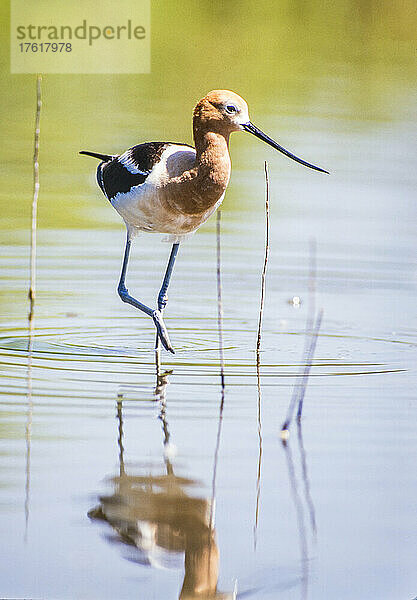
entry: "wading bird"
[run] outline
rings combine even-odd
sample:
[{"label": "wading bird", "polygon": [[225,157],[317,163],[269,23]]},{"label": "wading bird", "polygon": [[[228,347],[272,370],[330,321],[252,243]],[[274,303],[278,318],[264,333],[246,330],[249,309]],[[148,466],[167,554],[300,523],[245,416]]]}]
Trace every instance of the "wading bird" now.
[{"label": "wading bird", "polygon": [[[123,219],[127,228],[127,237],[118,291],[120,298],[148,315],[153,319],[157,332],[157,347],[159,338],[167,351],[174,352],[162,314],[167,302],[167,291],[181,239],[200,227],[214,212],[222,202],[230,177],[231,165],[228,146],[230,134],[236,131],[247,131],[295,161],[317,171],[328,172],[297,157],[285,149],[250,122],[247,103],[236,93],[226,90],[215,90],[210,92],[196,104],[193,114],[193,132],[195,147],[184,144],[168,142],[147,142],[132,147],[120,155],[109,155],[86,151],[79,152],[101,160],[97,169],[97,182],[106,197]],[[132,239],[137,232],[167,233],[173,245],[155,309],[149,307],[129,294],[125,281]]]}]

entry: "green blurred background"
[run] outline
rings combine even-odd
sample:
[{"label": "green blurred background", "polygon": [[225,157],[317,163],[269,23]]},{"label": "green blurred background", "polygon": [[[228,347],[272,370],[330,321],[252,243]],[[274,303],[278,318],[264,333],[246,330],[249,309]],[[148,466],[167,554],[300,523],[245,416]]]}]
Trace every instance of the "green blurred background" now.
[{"label": "green blurred background", "polygon": [[[227,88],[236,91],[248,100],[253,121],[264,129],[269,115],[278,119],[269,133],[281,141],[280,133],[289,129],[286,119],[292,116],[291,129],[303,126],[303,120],[325,119],[327,134],[336,127],[365,127],[373,123],[407,118],[416,81],[415,33],[417,29],[416,0],[319,0],[283,0],[257,3],[247,0],[215,2],[152,0],[152,70],[150,75],[47,75],[43,77],[43,102],[41,132],[41,195],[39,209],[39,227],[69,227],[114,226],[118,217],[102,208],[102,201],[93,188],[94,163],[77,156],[79,149],[116,153],[140,141],[161,139],[191,142],[191,110],[196,101],[212,88]],[[1,139],[2,184],[0,228],[8,232],[29,226],[32,184],[32,145],[35,102],[35,75],[11,75],[9,64],[9,3],[3,0],[1,6]],[[235,157],[250,141],[241,139],[236,145]],[[232,188],[229,197],[231,206],[239,201]],[[317,154],[310,150],[309,159],[320,164]]]}]

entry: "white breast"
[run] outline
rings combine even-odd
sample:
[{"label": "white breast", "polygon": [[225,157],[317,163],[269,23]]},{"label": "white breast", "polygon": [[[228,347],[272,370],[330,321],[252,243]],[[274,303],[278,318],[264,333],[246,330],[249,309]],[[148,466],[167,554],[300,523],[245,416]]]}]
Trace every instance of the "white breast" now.
[{"label": "white breast", "polygon": [[167,212],[160,190],[170,179],[178,176],[195,166],[196,152],[193,148],[181,145],[171,144],[163,152],[160,159],[155,165],[144,183],[134,187],[128,193],[119,193],[112,199],[111,203],[124,220],[131,231],[135,230],[170,234],[170,242],[174,238],[179,238],[194,231],[213,213],[222,200],[223,196],[215,206],[211,207],[196,226],[192,217],[179,213]]}]

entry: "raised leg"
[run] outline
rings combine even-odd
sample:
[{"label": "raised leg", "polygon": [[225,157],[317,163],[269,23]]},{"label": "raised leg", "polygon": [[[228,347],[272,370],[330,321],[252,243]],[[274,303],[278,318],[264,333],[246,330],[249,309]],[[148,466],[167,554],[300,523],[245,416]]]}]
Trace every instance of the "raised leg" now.
[{"label": "raised leg", "polygon": [[159,309],[155,310],[142,303],[130,295],[127,288],[126,289],[125,281],[131,246],[131,240],[128,232],[127,236],[124,256],[121,274],[118,286],[118,293],[123,302],[125,302],[137,308],[146,314],[152,317],[156,328],[158,337],[161,341],[165,349],[173,353],[174,351],[170,342],[167,330],[162,318],[162,313]]},{"label": "raised leg", "polygon": [[[167,296],[167,292],[175,262],[179,247],[179,243],[174,243],[172,247],[171,252],[166,270],[163,281],[160,291],[158,295],[158,310],[162,313],[167,303],[168,298]],[[160,337],[158,334],[156,337],[155,350],[158,356],[159,350],[159,341]],[[159,358],[157,355],[157,360]]]}]

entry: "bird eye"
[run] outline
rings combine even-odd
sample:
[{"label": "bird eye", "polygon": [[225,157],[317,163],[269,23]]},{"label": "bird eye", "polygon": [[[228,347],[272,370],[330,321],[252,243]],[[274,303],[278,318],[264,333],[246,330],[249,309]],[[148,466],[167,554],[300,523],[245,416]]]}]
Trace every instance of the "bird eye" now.
[{"label": "bird eye", "polygon": [[238,109],[237,108],[235,105],[231,104],[230,104],[225,107],[226,112],[228,112],[230,114],[236,113]]}]

